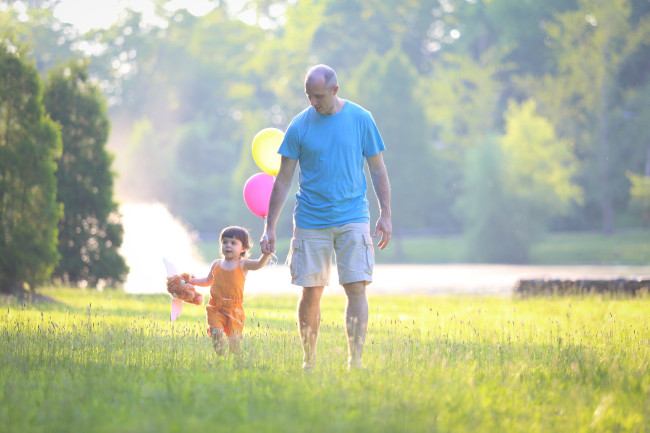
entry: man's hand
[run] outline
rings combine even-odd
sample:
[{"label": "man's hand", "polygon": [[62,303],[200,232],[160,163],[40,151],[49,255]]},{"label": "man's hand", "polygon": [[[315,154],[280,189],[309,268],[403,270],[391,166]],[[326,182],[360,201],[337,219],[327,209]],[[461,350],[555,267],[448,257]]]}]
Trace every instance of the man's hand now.
[{"label": "man's hand", "polygon": [[390,185],[385,164],[383,160],[382,151],[377,154],[367,158],[368,165],[374,190],[378,200],[380,215],[377,221],[374,237],[381,236],[377,246],[381,251],[386,247],[390,240],[392,232],[392,227],[390,205]]},{"label": "man's hand", "polygon": [[264,254],[271,254],[275,253],[275,244],[276,238],[275,231],[271,231],[267,230],[263,235],[260,241],[261,252]]},{"label": "man's hand", "polygon": [[381,233],[381,237],[377,245],[377,246],[381,251],[386,247],[390,240],[392,232],[392,222],[390,217],[380,216],[376,224],[376,229],[373,237],[378,237]]}]

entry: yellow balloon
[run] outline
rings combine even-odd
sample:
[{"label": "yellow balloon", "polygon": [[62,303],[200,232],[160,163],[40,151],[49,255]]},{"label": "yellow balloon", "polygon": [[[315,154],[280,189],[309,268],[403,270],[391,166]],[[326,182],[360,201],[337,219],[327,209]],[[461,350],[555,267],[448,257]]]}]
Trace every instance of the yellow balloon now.
[{"label": "yellow balloon", "polygon": [[273,176],[277,175],[280,168],[281,156],[277,153],[284,137],[284,133],[280,130],[276,128],[265,128],[258,132],[253,139],[252,146],[252,152],[254,160],[261,170]]}]

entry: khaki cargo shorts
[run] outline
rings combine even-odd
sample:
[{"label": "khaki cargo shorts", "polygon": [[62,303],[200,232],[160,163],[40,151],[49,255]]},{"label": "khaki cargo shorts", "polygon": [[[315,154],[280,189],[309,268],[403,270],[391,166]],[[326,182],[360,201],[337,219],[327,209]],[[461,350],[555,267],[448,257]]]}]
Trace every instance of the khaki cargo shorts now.
[{"label": "khaki cargo shorts", "polygon": [[289,261],[292,280],[292,284],[305,287],[328,286],[329,284],[332,261],[332,254],[334,250],[336,260],[340,285],[360,281],[371,282],[374,263],[374,254],[372,240],[367,223],[350,223],[341,226],[319,229],[308,229],[295,227],[289,254]]}]

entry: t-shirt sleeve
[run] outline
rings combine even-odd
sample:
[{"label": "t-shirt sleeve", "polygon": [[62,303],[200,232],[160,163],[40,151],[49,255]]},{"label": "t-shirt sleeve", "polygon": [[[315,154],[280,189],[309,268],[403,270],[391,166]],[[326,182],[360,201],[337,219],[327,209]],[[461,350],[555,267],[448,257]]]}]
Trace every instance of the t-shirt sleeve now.
[{"label": "t-shirt sleeve", "polygon": [[289,126],[285,133],[283,140],[278,151],[280,155],[296,160],[298,160],[300,155],[300,146],[298,136],[298,128],[294,125],[293,121]]},{"label": "t-shirt sleeve", "polygon": [[366,122],[365,132],[363,138],[363,156],[367,158],[376,155],[382,151],[386,150],[385,145],[374,120],[371,114],[369,112]]}]

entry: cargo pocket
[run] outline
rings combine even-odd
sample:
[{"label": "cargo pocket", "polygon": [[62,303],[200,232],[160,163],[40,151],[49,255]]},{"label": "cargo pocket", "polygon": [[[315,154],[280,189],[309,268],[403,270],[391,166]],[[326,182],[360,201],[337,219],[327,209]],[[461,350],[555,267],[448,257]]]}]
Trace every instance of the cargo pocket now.
[{"label": "cargo pocket", "polygon": [[304,254],[303,247],[303,241],[299,239],[292,239],[291,244],[290,256],[289,260],[291,276],[293,280],[296,280],[302,267],[302,262]]},{"label": "cargo pocket", "polygon": [[367,234],[363,234],[363,245],[364,243],[363,253],[361,253],[365,255],[365,259],[363,261],[365,264],[365,269],[366,273],[371,274],[374,266],[374,252],[371,235]]}]

